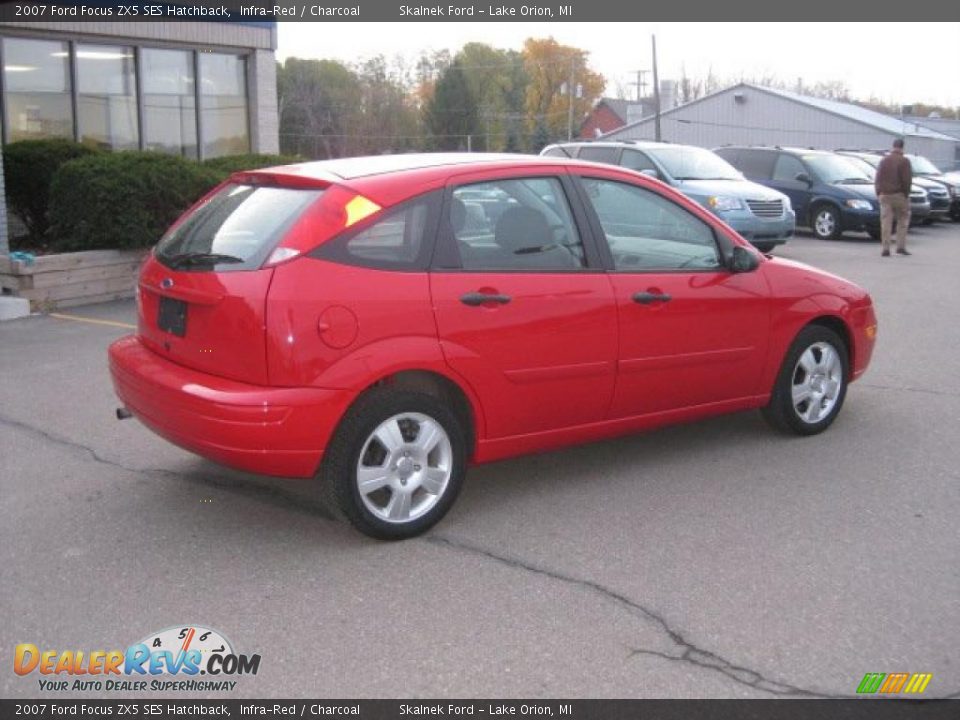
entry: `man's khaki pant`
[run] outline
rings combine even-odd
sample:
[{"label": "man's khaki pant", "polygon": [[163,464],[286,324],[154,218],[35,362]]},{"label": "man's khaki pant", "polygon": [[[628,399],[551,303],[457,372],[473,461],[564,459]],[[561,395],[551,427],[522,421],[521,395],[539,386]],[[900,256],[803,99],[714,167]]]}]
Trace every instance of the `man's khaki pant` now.
[{"label": "man's khaki pant", "polygon": [[906,239],[911,213],[910,203],[908,197],[900,192],[891,194],[880,194],[879,198],[881,213],[881,235],[882,249],[887,252],[890,248],[893,220],[896,219],[896,245],[898,250],[906,249]]}]

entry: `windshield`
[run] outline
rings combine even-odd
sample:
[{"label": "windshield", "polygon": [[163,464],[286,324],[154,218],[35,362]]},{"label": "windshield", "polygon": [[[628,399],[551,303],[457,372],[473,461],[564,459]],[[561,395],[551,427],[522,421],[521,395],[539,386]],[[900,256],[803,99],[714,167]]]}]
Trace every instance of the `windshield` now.
[{"label": "windshield", "polygon": [[245,270],[259,268],[284,234],[307,206],[322,194],[322,190],[310,190],[231,184],[225,186],[200,206],[187,218],[163,237],[156,248],[156,258],[173,269],[209,270],[214,267],[218,271]]},{"label": "windshield", "polygon": [[859,168],[871,179],[875,178],[876,172],[876,166],[866,159],[858,156],[845,156]]},{"label": "windshield", "polygon": [[940,170],[933,163],[923,156],[909,155],[908,158],[910,160],[912,172],[921,175],[938,175],[942,174]]},{"label": "windshield", "polygon": [[851,158],[825,154],[811,154],[803,157],[804,161],[822,182],[829,184],[839,183],[862,184],[871,182],[870,178],[862,168]]},{"label": "windshield", "polygon": [[712,179],[727,180],[742,180],[740,173],[729,163],[712,152],[701,148],[685,147],[670,147],[653,149],[645,148],[646,152],[657,160],[664,168],[669,175],[676,180],[708,180]]}]

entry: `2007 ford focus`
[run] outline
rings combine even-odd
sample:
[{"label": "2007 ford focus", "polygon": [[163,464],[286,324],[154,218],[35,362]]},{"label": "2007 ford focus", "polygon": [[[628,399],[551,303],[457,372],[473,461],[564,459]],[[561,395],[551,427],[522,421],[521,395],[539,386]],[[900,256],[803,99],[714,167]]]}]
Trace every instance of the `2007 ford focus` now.
[{"label": "2007 ford focus", "polygon": [[501,155],[411,155],[326,161],[240,173],[202,199],[166,233],[140,272],[137,333],[113,343],[108,354],[114,385],[124,407],[159,435],[206,458],[250,472],[321,480],[347,518],[363,533],[386,539],[418,535],[442,518],[458,495],[468,465],[755,407],[777,428],[809,436],[828,428],[842,407],[848,385],[866,370],[874,345],[877,325],[869,294],[848,281],[794,262],[764,257],[716,217],[656,180],[624,169],[564,159]]}]

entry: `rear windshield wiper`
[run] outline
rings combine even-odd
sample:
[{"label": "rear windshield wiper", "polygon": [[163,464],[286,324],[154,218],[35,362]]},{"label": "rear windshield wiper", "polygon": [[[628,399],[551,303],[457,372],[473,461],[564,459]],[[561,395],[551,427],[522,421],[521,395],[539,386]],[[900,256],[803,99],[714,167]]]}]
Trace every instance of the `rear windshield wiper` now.
[{"label": "rear windshield wiper", "polygon": [[193,265],[227,263],[244,263],[244,259],[231,255],[215,253],[189,252],[167,256],[160,256],[170,267],[175,268]]}]

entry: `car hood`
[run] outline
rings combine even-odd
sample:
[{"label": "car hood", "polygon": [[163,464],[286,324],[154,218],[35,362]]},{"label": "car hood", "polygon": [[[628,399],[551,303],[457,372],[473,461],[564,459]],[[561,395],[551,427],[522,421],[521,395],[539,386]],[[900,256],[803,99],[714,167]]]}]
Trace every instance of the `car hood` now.
[{"label": "car hood", "polygon": [[830,186],[837,188],[841,188],[850,192],[852,197],[859,197],[864,199],[876,201],[877,197],[873,184],[860,184],[838,183],[834,183]]},{"label": "car hood", "polygon": [[724,196],[745,199],[770,201],[784,198],[783,193],[747,180],[732,179],[730,180],[682,180],[676,182],[676,187],[686,194],[700,196]]},{"label": "car hood", "polygon": [[[912,181],[914,185],[916,185],[925,189],[930,188],[943,188],[943,183],[924,176],[914,176]],[[958,177],[956,182],[960,182],[960,177]]]},{"label": "car hood", "polygon": [[804,283],[813,283],[820,286],[819,290],[826,293],[838,295],[852,302],[869,301],[869,295],[866,290],[849,280],[816,267],[796,261],[776,256],[765,256],[765,264],[770,265],[773,272],[768,274],[773,282],[777,284],[776,278],[780,276],[793,278],[802,277]]},{"label": "car hood", "polygon": [[915,177],[920,177],[939,184],[943,186],[951,185],[954,186],[960,186],[960,178],[952,177],[948,174],[940,174],[938,175],[927,175],[915,176]]}]

